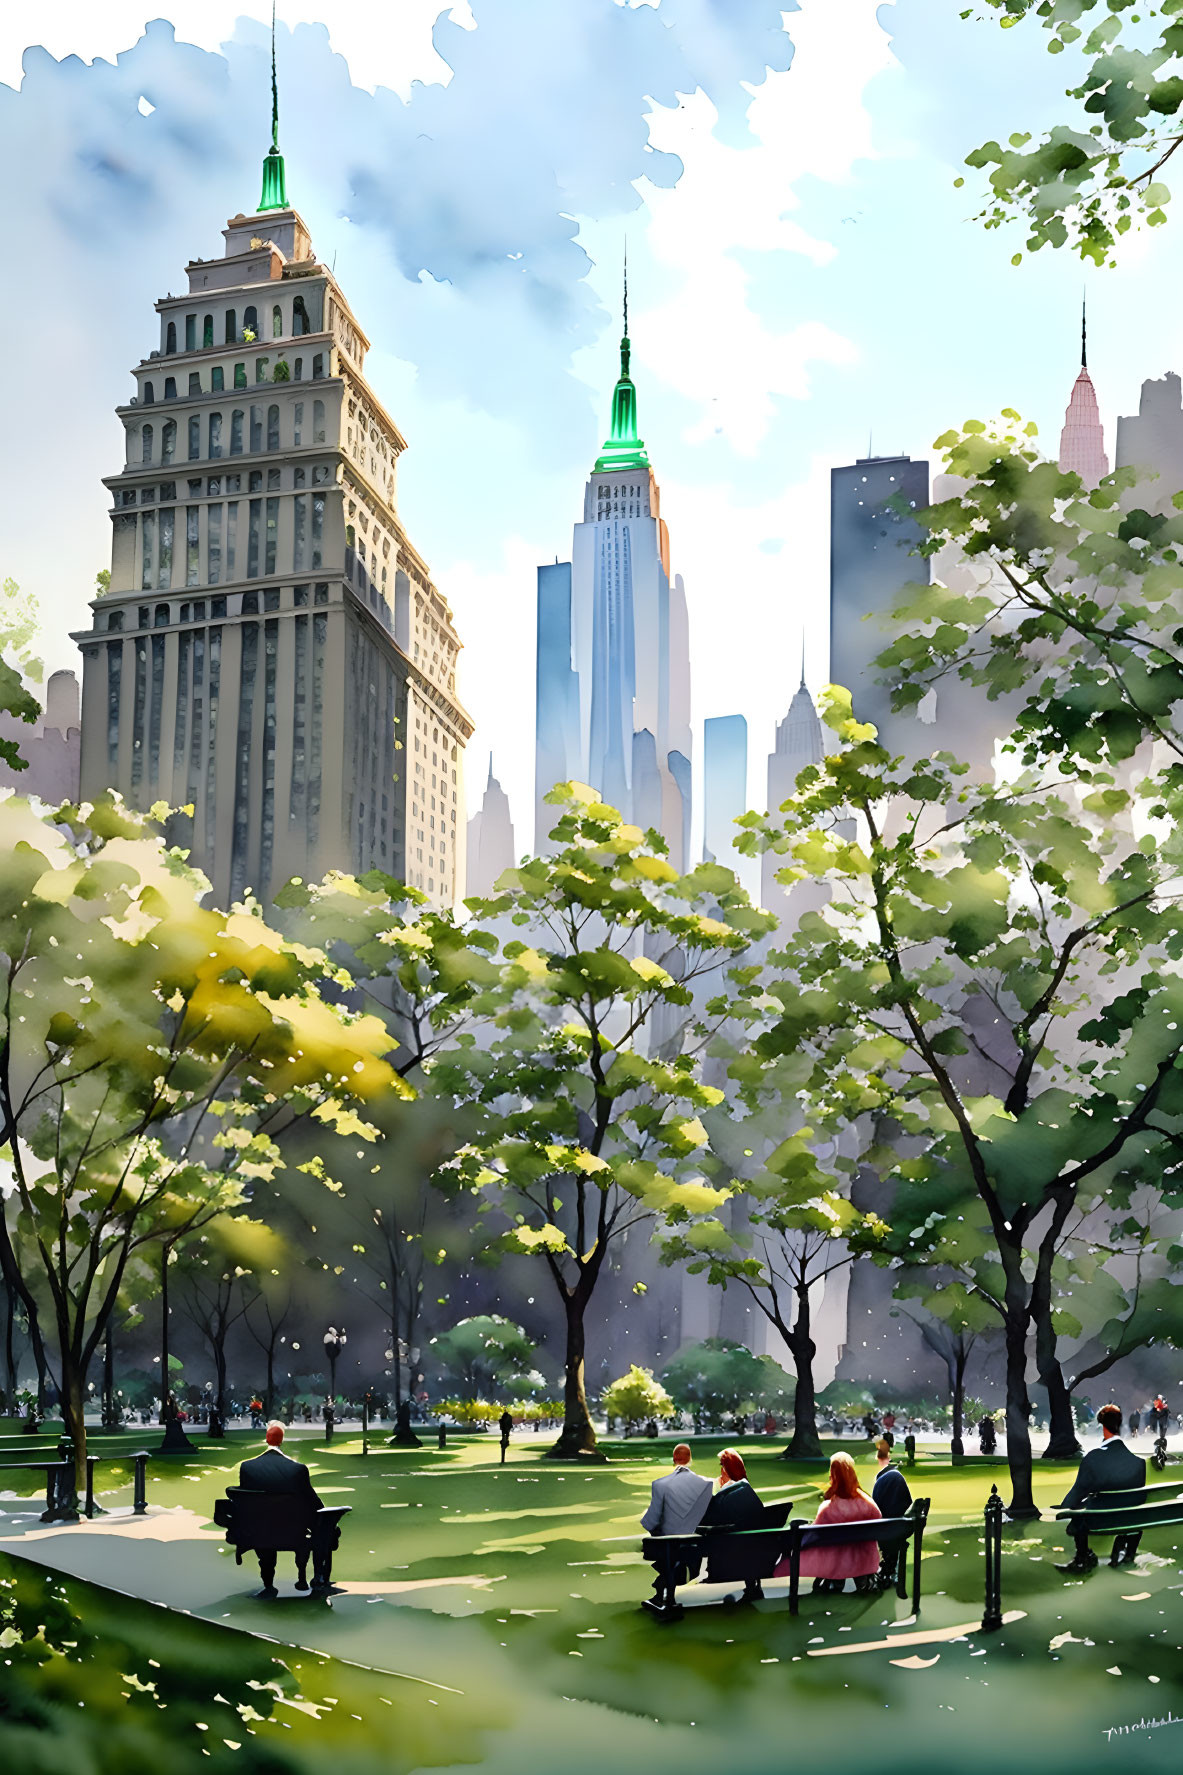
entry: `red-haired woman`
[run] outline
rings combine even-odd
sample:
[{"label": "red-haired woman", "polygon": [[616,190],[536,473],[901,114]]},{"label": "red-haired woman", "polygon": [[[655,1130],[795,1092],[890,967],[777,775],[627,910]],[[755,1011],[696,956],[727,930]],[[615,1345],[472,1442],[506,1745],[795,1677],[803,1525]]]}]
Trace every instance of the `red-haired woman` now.
[{"label": "red-haired woman", "polygon": [[[854,1544],[808,1547],[800,1555],[800,1575],[815,1578],[814,1591],[841,1591],[847,1578],[858,1580],[869,1579],[880,1570],[879,1543],[870,1540]],[[859,1485],[854,1462],[848,1453],[840,1452],[831,1457],[829,1482],[815,1521],[818,1526],[881,1518],[882,1513],[871,1497]],[[774,1576],[789,1576],[790,1564],[787,1556],[777,1567]]]},{"label": "red-haired woman", "polygon": [[728,1448],[721,1451],[719,1487],[708,1504],[699,1526],[742,1530],[763,1526],[764,1508],[747,1478],[744,1462],[736,1450]]}]

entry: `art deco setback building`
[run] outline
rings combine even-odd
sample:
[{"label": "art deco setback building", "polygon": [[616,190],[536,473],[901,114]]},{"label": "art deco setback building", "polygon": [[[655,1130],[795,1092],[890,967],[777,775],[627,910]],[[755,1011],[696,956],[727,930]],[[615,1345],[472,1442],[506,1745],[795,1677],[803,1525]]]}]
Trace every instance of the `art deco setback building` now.
[{"label": "art deco setback building", "polygon": [[572,561],[538,568],[535,849],[544,853],[555,812],[543,799],[557,781],[576,779],[591,784],[630,821],[664,834],[674,866],[683,871],[690,861],[691,771],[689,637],[685,593],[680,575],[671,577],[668,531],[660,515],[659,488],[637,429],[636,391],[630,376],[626,287],[620,375],[613,396],[611,430],[585,489],[583,520],[574,526]]},{"label": "art deco setback building", "polygon": [[459,643],[448,606],[407,536],[397,510],[396,470],[405,441],[364,377],[368,340],[331,271],[316,259],[304,221],[287,203],[282,160],[272,144],[259,212],[228,222],[223,257],[188,264],[188,293],[159,300],[159,342],[134,369],[135,394],[118,412],[126,434],[126,465],[104,482],[113,497],[110,590],[94,601],[92,630],[77,636],[84,658],[81,791],[88,798],[112,786],[140,808],[161,801],[193,811],[176,818],[175,841],[187,845],[223,905],[251,889],[265,899],[293,875],[315,880],[330,868],[385,870],[449,907],[464,886],[464,748],[473,727],[455,692]]},{"label": "art deco setback building", "polygon": [[[774,749],[767,759],[767,805],[770,812],[776,813],[796,791],[798,775],[809,766],[820,763],[824,756],[824,733],[805,679],[805,662],[802,656],[800,684],[789,705],[786,716],[777,724]],[[775,913],[782,925],[793,929],[805,911],[818,909],[828,901],[830,891],[822,884],[809,878],[788,888],[776,879],[777,871],[785,866],[787,858],[773,851],[762,852],[760,904]]]},{"label": "art deco setback building", "polygon": [[1104,434],[1095,390],[1087,365],[1087,339],[1086,322],[1082,312],[1081,367],[1072,390],[1060,438],[1058,465],[1064,471],[1078,473],[1085,488],[1095,488],[1110,470],[1104,444]]}]

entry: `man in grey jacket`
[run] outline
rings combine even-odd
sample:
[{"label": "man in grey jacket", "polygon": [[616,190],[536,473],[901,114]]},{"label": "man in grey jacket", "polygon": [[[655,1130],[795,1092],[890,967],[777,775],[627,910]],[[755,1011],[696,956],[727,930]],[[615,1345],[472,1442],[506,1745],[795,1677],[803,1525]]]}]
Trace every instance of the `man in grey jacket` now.
[{"label": "man in grey jacket", "polygon": [[691,1448],[681,1442],[673,1450],[673,1472],[653,1481],[650,1503],[642,1519],[642,1528],[652,1536],[690,1534],[696,1530],[710,1500],[713,1489],[711,1480],[694,1473],[691,1466]]},{"label": "man in grey jacket", "polygon": [[[1144,1459],[1132,1453],[1121,1439],[1122,1412],[1115,1404],[1107,1404],[1096,1414],[1103,1433],[1101,1446],[1087,1451],[1080,1462],[1076,1478],[1059,1509],[1075,1509],[1096,1493],[1129,1490],[1145,1486],[1146,1464]],[[1111,1564],[1129,1563],[1134,1559],[1141,1533],[1115,1536],[1111,1557]],[[1096,1564],[1096,1556],[1089,1551],[1089,1564]]]}]

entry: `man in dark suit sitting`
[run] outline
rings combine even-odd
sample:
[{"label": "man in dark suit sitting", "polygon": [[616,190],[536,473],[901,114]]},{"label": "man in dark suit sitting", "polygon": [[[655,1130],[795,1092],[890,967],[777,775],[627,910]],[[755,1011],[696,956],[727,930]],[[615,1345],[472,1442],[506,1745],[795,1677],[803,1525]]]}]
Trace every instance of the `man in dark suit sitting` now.
[{"label": "man in dark suit sitting", "polygon": [[[885,1519],[904,1516],[913,1502],[910,1489],[902,1473],[890,1464],[892,1449],[884,1437],[876,1445],[877,1470],[871,1497]],[[878,1582],[883,1589],[896,1581],[901,1554],[907,1542],[887,1543],[882,1552]]]},{"label": "man in dark suit sitting", "polygon": [[[314,1559],[319,1549],[315,1513],[322,1508],[322,1502],[313,1488],[308,1468],[283,1452],[284,1426],[276,1421],[268,1424],[265,1435],[266,1447],[263,1453],[242,1463],[239,1472],[239,1486],[247,1490],[294,1496],[306,1503],[313,1530]],[[264,1587],[261,1595],[271,1598],[277,1594],[273,1582],[276,1561],[274,1553],[268,1554],[260,1549],[259,1558]],[[314,1578],[313,1589],[324,1588]],[[307,1588],[301,1580],[296,1588]]]},{"label": "man in dark suit sitting", "polygon": [[[1082,1458],[1074,1483],[1059,1509],[1076,1509],[1089,1497],[1099,1492],[1128,1490],[1145,1486],[1146,1460],[1130,1452],[1121,1438],[1122,1412],[1115,1404],[1108,1404],[1098,1411],[1097,1418],[1102,1430],[1101,1446],[1090,1450]],[[1111,1559],[1113,1565],[1131,1562],[1136,1554],[1140,1532],[1115,1537]],[[1096,1555],[1089,1550],[1089,1565],[1097,1564]]]}]

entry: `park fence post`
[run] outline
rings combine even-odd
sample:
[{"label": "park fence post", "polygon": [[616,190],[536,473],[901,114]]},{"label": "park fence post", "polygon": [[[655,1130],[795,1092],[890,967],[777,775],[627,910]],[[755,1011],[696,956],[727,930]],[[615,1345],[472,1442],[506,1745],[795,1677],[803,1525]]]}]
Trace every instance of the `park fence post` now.
[{"label": "park fence post", "polygon": [[984,1507],[985,1537],[985,1607],[981,1626],[983,1631],[998,1630],[1002,1625],[1001,1602],[1001,1541],[1002,1501],[995,1485],[991,1486],[991,1494]]}]

